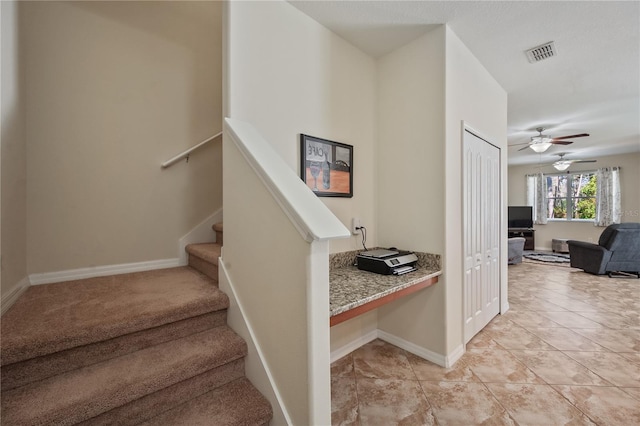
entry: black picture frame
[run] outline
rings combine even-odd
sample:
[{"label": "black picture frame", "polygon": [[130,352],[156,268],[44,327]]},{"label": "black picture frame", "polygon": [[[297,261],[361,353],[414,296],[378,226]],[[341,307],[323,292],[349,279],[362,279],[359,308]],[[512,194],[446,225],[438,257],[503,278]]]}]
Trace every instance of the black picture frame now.
[{"label": "black picture frame", "polygon": [[344,197],[349,198],[353,197],[353,146],[346,144],[300,133],[300,176],[307,186],[319,197]]}]

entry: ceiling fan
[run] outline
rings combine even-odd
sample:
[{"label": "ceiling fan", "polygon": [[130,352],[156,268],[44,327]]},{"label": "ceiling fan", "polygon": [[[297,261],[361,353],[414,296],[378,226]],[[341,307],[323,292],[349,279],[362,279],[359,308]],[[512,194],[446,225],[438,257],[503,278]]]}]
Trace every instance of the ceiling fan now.
[{"label": "ceiling fan", "polygon": [[564,171],[569,168],[570,165],[576,163],[590,163],[597,162],[597,160],[579,160],[575,159],[573,160],[569,159],[565,159],[564,156],[568,154],[566,153],[560,153],[556,154],[559,155],[560,159],[556,161],[552,164],[556,169],[560,171]]},{"label": "ceiling fan", "polygon": [[543,135],[542,133],[545,129],[543,127],[539,127],[535,129],[540,133],[538,135],[531,137],[531,141],[523,144],[516,144],[511,146],[524,145],[528,145],[518,150],[521,151],[530,148],[537,153],[541,153],[547,150],[552,144],[559,145],[568,145],[574,142],[570,141],[565,140],[567,139],[589,136],[589,134],[585,133],[565,136],[557,137],[553,138],[547,135]]}]

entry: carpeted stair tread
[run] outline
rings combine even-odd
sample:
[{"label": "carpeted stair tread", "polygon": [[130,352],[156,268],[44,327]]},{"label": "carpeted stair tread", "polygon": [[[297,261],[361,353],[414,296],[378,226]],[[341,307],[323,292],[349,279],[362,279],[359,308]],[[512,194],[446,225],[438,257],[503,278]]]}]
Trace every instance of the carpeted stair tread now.
[{"label": "carpeted stair tread", "polygon": [[162,344],[66,373],[2,393],[2,424],[21,425],[46,424],[74,424],[135,401],[145,396],[206,372],[221,365],[246,356],[247,350],[246,343],[228,327],[223,326]]},{"label": "carpeted stair tread", "polygon": [[219,232],[223,232],[223,222],[220,222],[213,225],[212,224],[212,229],[215,231]]},{"label": "carpeted stair tread", "polygon": [[221,255],[221,245],[214,243],[200,243],[196,244],[191,244],[186,246],[186,250],[189,254],[197,257],[215,265],[218,266],[218,259]]},{"label": "carpeted stair tread", "polygon": [[220,326],[226,325],[226,310],[220,310],[128,334],[111,339],[77,347],[50,354],[29,359],[19,362],[2,366],[1,373],[2,377],[1,384],[2,391],[11,389],[75,369],[87,366],[152,346],[180,338]]},{"label": "carpeted stair tread", "polygon": [[272,417],[272,409],[269,403],[246,378],[240,378],[221,387],[211,391],[149,420],[141,425],[147,426],[168,425],[177,426],[182,425],[187,426],[234,426],[238,425],[249,426],[256,426],[268,424]]},{"label": "carpeted stair tread", "polygon": [[182,404],[234,380],[244,377],[244,357],[226,364],[143,397],[123,406],[114,409],[77,424],[83,426],[134,426],[159,414],[167,411]]},{"label": "carpeted stair tread", "polygon": [[63,283],[35,286],[30,287],[3,317],[1,326],[2,340],[1,356],[3,365],[109,339],[211,312],[228,308],[228,297],[217,288],[214,281],[189,267],[174,268],[71,281]]}]

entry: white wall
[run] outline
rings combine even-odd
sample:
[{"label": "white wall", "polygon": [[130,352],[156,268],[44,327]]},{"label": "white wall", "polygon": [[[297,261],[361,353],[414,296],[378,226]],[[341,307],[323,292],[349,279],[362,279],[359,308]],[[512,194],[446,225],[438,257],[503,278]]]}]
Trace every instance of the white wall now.
[{"label": "white wall", "polygon": [[[436,285],[409,298],[404,298],[378,309],[379,329],[446,358],[462,351],[463,340],[462,295],[463,276],[462,253],[462,122],[501,148],[506,147],[507,94],[447,26],[442,26],[380,60],[379,125],[379,206],[380,240],[382,244],[400,241],[397,246],[443,254],[443,274]],[[503,200],[506,200],[506,150],[502,149]],[[393,209],[382,202],[395,193],[401,195]],[[506,247],[504,247],[502,290],[506,297]],[[409,186],[403,192],[402,185],[407,182]],[[400,176],[397,181],[389,180],[394,176]],[[388,172],[382,169],[389,163]]]},{"label": "white wall", "polygon": [[[370,333],[375,323],[379,329],[444,357],[462,347],[461,182],[461,129],[463,120],[501,147],[506,145],[506,94],[453,33],[444,25],[375,62],[284,2],[234,2],[229,4],[230,16],[227,107],[229,116],[252,123],[276,149],[294,171],[299,167],[298,134],[306,133],[355,145],[355,199],[323,199],[333,212],[348,226],[352,216],[360,216],[370,231],[370,245],[387,245],[444,254],[445,271],[438,284],[417,294],[382,307],[362,321],[351,322],[331,330],[332,351],[350,339],[358,339]],[[332,244],[331,252],[339,252],[359,248],[359,242],[353,237],[344,244]],[[506,180],[506,155],[502,169]]]},{"label": "white wall", "polygon": [[179,163],[166,170],[160,170],[159,164],[221,130],[222,108],[221,2],[24,2],[24,24],[21,34],[25,36],[27,206],[28,273],[33,274],[97,266],[176,258],[177,240],[222,205],[221,145],[219,141],[193,154],[189,163]]},{"label": "white wall", "polygon": [[[443,254],[445,249],[445,146],[445,27],[441,26],[378,60],[378,127],[379,131],[378,182],[379,239],[382,246],[394,246],[404,249]],[[444,295],[447,273],[438,284],[384,306],[378,309],[378,328],[436,353],[445,354],[445,316]]]},{"label": "white wall", "polygon": [[[223,259],[225,275],[223,281],[225,289],[234,289],[233,301],[243,305],[245,316],[244,320],[254,332],[254,336],[243,335],[250,347],[258,347],[272,379],[294,424],[307,424],[309,419],[309,389],[307,380],[308,362],[308,342],[306,292],[306,270],[309,246],[282,211],[278,204],[244,159],[234,144],[225,139],[224,146],[224,183],[231,188],[242,188],[242,191],[225,190],[224,201],[226,214]],[[261,374],[262,368],[261,360],[255,357],[246,359],[248,377],[270,401],[275,413],[274,424],[285,424],[284,416],[265,376]],[[236,309],[230,309],[230,325],[236,330],[242,332],[243,328]],[[280,253],[280,262],[261,263],[260,259],[267,258],[265,251]]]},{"label": "white wall", "polygon": [[[354,146],[354,198],[321,198],[325,203],[346,226],[350,227],[351,217],[358,216],[367,228],[368,246],[376,245],[375,190],[375,65],[373,59],[355,48],[286,2],[270,1],[266,2],[231,2],[228,41],[230,56],[228,63],[228,116],[253,124],[264,138],[272,145],[291,168],[299,175],[299,134],[303,133],[348,144]],[[340,252],[361,248],[358,236],[331,242],[330,252]]]},{"label": "white wall", "polygon": [[[481,136],[501,149],[501,175],[502,235],[506,235],[507,165],[507,94],[450,28],[446,27],[446,121],[445,186],[446,202],[445,220],[446,247],[444,257],[444,272],[446,279],[446,314],[444,320],[446,327],[446,353],[450,353],[458,349],[463,343],[462,291],[463,287],[462,238],[462,123],[472,128]],[[501,290],[502,312],[506,309],[506,302],[508,294],[507,283],[507,253],[506,238],[503,238],[501,250]]]},{"label": "white wall", "polygon": [[24,81],[21,68],[22,62],[19,32],[19,6],[17,2],[4,1],[0,3],[1,11],[1,103],[0,107],[1,117],[1,226],[1,291],[3,303],[27,278],[27,237],[26,214],[27,210],[26,199],[27,190],[26,183],[26,154],[23,92],[24,88]]},{"label": "white wall", "polygon": [[444,248],[444,183],[445,105],[444,26],[428,33],[378,60],[378,151],[377,174],[379,243],[383,246],[394,246],[405,249],[436,253],[442,253]]},{"label": "white wall", "polygon": [[[352,217],[357,216],[368,229],[368,246],[377,245],[375,206],[375,64],[373,60],[286,2],[270,1],[266,2],[231,2],[227,4],[225,54],[227,58],[225,73],[225,115],[252,124],[266,141],[270,143],[290,168],[299,175],[299,134],[304,133],[354,146],[354,198],[320,198],[348,228]],[[234,238],[227,230],[233,185],[226,177],[229,165],[225,150],[225,261],[232,255],[227,248],[230,244],[251,244],[251,232],[263,231],[277,239],[274,248],[279,250],[288,234],[265,218],[264,223],[243,224]],[[306,395],[294,381],[281,383],[288,396],[287,407],[295,421],[304,424],[306,406],[302,401]],[[301,248],[284,247],[282,252],[293,269],[277,277],[282,286],[294,279],[294,269],[300,267],[298,256],[305,254]],[[361,248],[359,237],[330,241],[330,252],[340,252]],[[247,276],[252,271],[236,271],[234,281],[241,286],[256,281]],[[301,295],[294,291],[280,295],[294,307],[299,305]],[[262,303],[252,307],[254,320],[270,310]],[[286,328],[293,339],[300,337],[299,324],[292,324]],[[263,277],[260,255],[255,255],[255,273]],[[289,371],[306,371],[293,360],[286,367]],[[314,403],[321,407],[326,401],[319,395]],[[283,317],[292,318],[296,312],[282,312]],[[274,328],[272,332],[282,334],[282,328]],[[327,319],[326,330],[328,344],[329,328]],[[329,368],[327,359],[326,372],[328,378]],[[269,354],[278,349],[272,347]]]},{"label": "white wall", "polygon": [[[621,192],[622,222],[640,222],[640,163],[640,152],[628,154],[602,157],[597,158],[597,163],[589,163],[575,164],[570,167],[569,171],[591,171],[603,167],[610,167],[617,166],[621,167]],[[597,243],[600,235],[605,228],[597,227],[591,222],[561,221],[550,221],[545,225],[534,225],[535,233],[535,244],[537,250],[552,250],[552,238],[559,238],[572,239]],[[536,163],[531,165],[512,166],[508,168],[509,191],[508,200],[508,205],[526,205],[526,192],[525,175],[539,173],[558,173],[551,165],[543,165],[541,169]]]}]

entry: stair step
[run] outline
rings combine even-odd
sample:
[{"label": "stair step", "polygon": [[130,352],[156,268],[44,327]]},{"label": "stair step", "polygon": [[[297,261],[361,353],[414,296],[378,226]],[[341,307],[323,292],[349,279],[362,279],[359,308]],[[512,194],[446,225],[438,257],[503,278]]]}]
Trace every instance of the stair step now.
[{"label": "stair step", "polygon": [[212,228],[214,231],[216,235],[216,243],[222,246],[223,244],[223,222],[220,222],[213,225]]},{"label": "stair step", "polygon": [[206,275],[217,282],[218,274],[218,259],[221,255],[221,245],[217,243],[200,243],[198,244],[191,244],[186,246],[186,250],[189,255],[189,266]]},{"label": "stair step", "polygon": [[[45,424],[74,424],[116,409],[125,411],[142,403],[154,393],[175,385],[246,356],[247,348],[246,343],[228,327],[224,326],[151,347],[103,362],[75,370],[2,393],[2,406],[3,424],[20,425]],[[176,397],[179,393],[164,391],[166,395]],[[185,398],[174,403],[186,402]],[[156,400],[155,405],[163,405]]]},{"label": "stair step", "polygon": [[208,262],[218,266],[218,259],[221,255],[221,251],[222,245],[215,243],[199,243],[197,244],[191,244],[186,246],[186,249],[189,254],[197,257]]},{"label": "stair step", "polygon": [[1,389],[5,391],[75,369],[87,366],[155,345],[217,327],[226,325],[226,310],[213,312],[129,334],[104,341],[78,347],[2,366],[1,371],[2,378]]},{"label": "stair step", "polygon": [[21,361],[107,340],[216,311],[227,309],[229,305],[228,297],[217,288],[211,279],[188,267],[175,268],[101,277],[30,287],[3,317],[1,327],[2,338],[1,359],[2,365],[12,364]]},{"label": "stair step", "polygon": [[267,425],[273,416],[272,409],[269,403],[246,378],[240,378],[221,387],[211,391],[151,419],[147,422],[141,424],[141,426],[171,425],[176,426],[182,425],[186,426],[199,425],[233,426],[238,425],[249,426]]},{"label": "stair step", "polygon": [[183,381],[102,414],[77,424],[84,426],[130,426],[137,425],[157,415],[180,405],[211,390],[219,387],[244,376],[244,359],[238,359],[194,377]]}]

